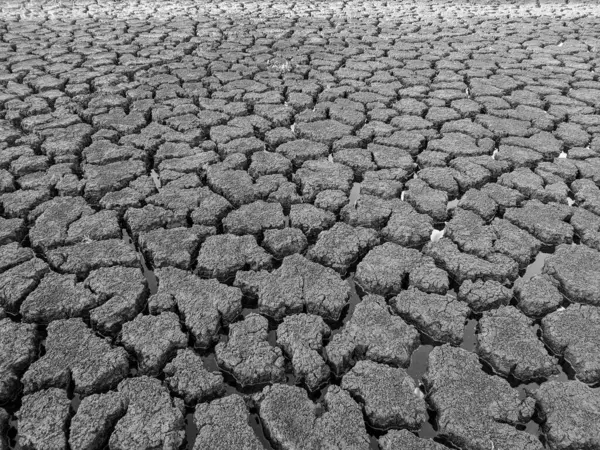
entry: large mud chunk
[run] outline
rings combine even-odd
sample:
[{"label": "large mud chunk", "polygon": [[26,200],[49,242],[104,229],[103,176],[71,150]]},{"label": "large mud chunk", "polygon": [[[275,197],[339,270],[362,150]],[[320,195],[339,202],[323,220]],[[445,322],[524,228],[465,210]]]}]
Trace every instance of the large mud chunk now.
[{"label": "large mud chunk", "polygon": [[182,412],[183,407],[170,397],[167,388],[163,386],[159,380],[144,376],[124,379],[119,385],[118,390],[128,408],[124,417],[117,422],[109,441],[109,449],[114,450],[146,449],[155,448],[166,450],[176,450],[180,448],[184,437],[184,418]]},{"label": "large mud chunk", "polygon": [[24,396],[21,407],[17,413],[19,432],[18,440],[19,448],[26,450],[64,450],[68,448],[66,435],[69,416],[70,401],[65,390],[55,388],[52,388]]},{"label": "large mud chunk", "polygon": [[477,352],[480,357],[490,364],[495,372],[505,376],[511,375],[520,380],[525,381],[549,377],[560,372],[557,359],[549,355],[541,341],[537,337],[536,330],[533,326],[533,321],[512,306],[504,306],[495,310],[484,313],[482,318],[479,322],[479,332],[477,336]]},{"label": "large mud chunk", "polygon": [[448,194],[443,191],[431,188],[427,183],[419,179],[413,179],[406,183],[407,190],[405,196],[405,200],[409,203],[420,213],[428,215],[436,222],[444,222],[447,218],[447,212]]},{"label": "large mud chunk", "polygon": [[589,248],[584,245],[571,246],[565,245],[561,245],[556,249],[555,253],[547,258],[543,268],[543,272],[550,275],[559,282],[562,290],[570,301],[600,306],[600,252]]},{"label": "large mud chunk", "polygon": [[24,224],[25,226],[25,220],[16,218],[10,219],[0,218],[0,245],[5,245],[10,243],[19,242],[25,233]]},{"label": "large mud chunk", "polygon": [[342,222],[335,224],[331,229],[321,232],[315,245],[308,250],[307,257],[312,260],[332,268],[341,274],[345,274],[349,267],[353,263],[368,250],[379,243],[377,232],[371,229],[360,227],[355,228]]},{"label": "large mud chunk", "polygon": [[169,229],[158,229],[147,232],[140,233],[139,238],[139,244],[144,253],[154,268],[171,266],[187,270],[192,266],[193,258],[202,242],[208,237],[216,234],[216,228],[207,226],[195,225],[189,228],[180,227]]},{"label": "large mud chunk", "polygon": [[[356,280],[365,291],[381,295],[396,295],[402,290],[408,276],[410,285],[429,292],[438,292],[447,290],[449,283],[447,274],[443,270],[435,268],[433,261],[430,257],[424,256],[418,250],[404,247],[390,242],[387,242],[379,246],[372,248],[357,266],[356,275]],[[429,274],[425,279],[420,273],[425,271]]]},{"label": "large mud chunk", "polygon": [[459,283],[469,279],[474,280],[480,279],[487,280],[494,280],[502,283],[508,280],[516,279],[518,275],[518,266],[516,262],[505,255],[497,254],[491,254],[486,259],[482,259],[470,254],[462,253],[454,243],[447,238],[443,238],[438,241],[429,243],[423,248],[423,253],[433,258],[438,265],[445,270]]},{"label": "large mud chunk", "polygon": [[303,139],[298,139],[283,143],[277,147],[276,152],[291,161],[295,167],[300,167],[306,161],[320,159],[327,156],[329,152],[327,145]]},{"label": "large mud chunk", "polygon": [[282,259],[287,256],[297,253],[302,253],[308,245],[306,237],[300,229],[291,227],[289,228],[270,230],[265,230],[262,246],[265,248],[278,259]]},{"label": "large mud chunk", "polygon": [[527,232],[507,220],[498,218],[494,218],[491,224],[491,228],[494,232],[496,236],[493,247],[493,251],[506,255],[516,261],[521,268],[529,264],[537,254],[542,245],[542,242]]},{"label": "large mud chunk", "polygon": [[574,213],[571,218],[570,223],[573,227],[577,236],[579,237],[582,243],[596,250],[600,251],[600,216],[581,208],[574,208]]},{"label": "large mud chunk", "polygon": [[178,349],[187,347],[188,338],[181,330],[179,318],[175,313],[164,312],[156,316],[145,316],[140,314],[132,321],[124,324],[121,331],[121,342],[126,350],[135,354],[137,360],[140,373],[150,375],[158,375],[166,363],[168,358]]},{"label": "large mud chunk", "polygon": [[189,348],[178,350],[175,358],[165,366],[163,371],[166,376],[166,382],[171,391],[181,396],[188,405],[207,400],[216,396],[223,392],[225,387],[221,373],[210,372],[205,368],[201,357]]},{"label": "large mud chunk", "polygon": [[527,280],[517,279],[514,285],[514,291],[517,303],[517,307],[526,315],[534,317],[541,317],[559,308],[563,301],[563,297],[558,288],[559,282],[547,274],[538,274]]},{"label": "large mud chunk", "polygon": [[27,190],[21,189],[14,192],[5,193],[0,195],[0,204],[2,205],[4,218],[14,219],[15,218],[26,218],[35,207],[51,199],[51,192],[47,189],[39,189]]},{"label": "large mud chunk", "polygon": [[84,277],[92,270],[98,269],[104,267],[110,267],[119,265],[129,267],[139,267],[139,262],[135,249],[124,241],[119,239],[111,239],[103,241],[94,241],[82,243],[66,247],[60,247],[50,251],[47,254],[48,261],[51,267],[58,272],[75,274],[79,277]]},{"label": "large mud chunk", "polygon": [[252,203],[260,197],[256,190],[252,179],[248,173],[242,170],[229,170],[225,168],[214,166],[210,166],[207,170],[207,182],[213,191],[227,199],[233,206],[238,207],[244,204]]},{"label": "large mud chunk", "polygon": [[520,399],[518,390],[512,388],[507,381],[499,377],[487,375],[481,368],[477,355],[466,350],[446,345],[435,347],[429,356],[429,366],[424,378],[430,404],[438,412],[439,435],[448,440],[452,444],[461,448],[483,449],[492,448],[492,442],[495,449],[500,450],[522,449],[527,450],[540,450],[544,447],[536,437],[524,431],[517,430],[514,425],[527,423],[534,412],[534,402],[532,398]]},{"label": "large mud chunk", "polygon": [[293,178],[300,188],[303,200],[308,203],[312,203],[320,192],[327,190],[339,190],[347,194],[350,192],[354,176],[352,169],[342,164],[331,162],[325,159],[313,161],[312,160],[304,162],[301,168],[294,173]]},{"label": "large mud chunk", "polygon": [[448,295],[428,294],[413,288],[401,292],[389,302],[394,311],[406,321],[414,325],[417,329],[438,342],[448,342],[458,346],[462,340],[464,329],[470,310],[465,304]]},{"label": "large mud chunk", "polygon": [[350,293],[350,285],[342,280],[340,276],[334,270],[310,261],[298,254],[294,254],[283,259],[281,267],[270,273],[264,271],[258,272],[248,272],[238,271],[234,285],[240,287],[245,294],[258,297],[258,309],[262,314],[279,320],[290,314],[305,312],[322,316],[326,320],[338,320],[344,307],[347,303]]},{"label": "large mud chunk", "polygon": [[236,450],[240,449],[251,450],[260,450],[264,448],[249,424],[249,411],[242,397],[236,394],[207,403],[202,403],[197,406],[194,416],[194,421],[198,429],[198,433],[193,449],[198,450],[210,449],[219,450]]},{"label": "large mud chunk", "polygon": [[369,424],[378,429],[405,428],[416,430],[427,420],[426,404],[420,391],[411,377],[401,368],[395,368],[370,361],[359,361],[342,379],[341,387],[349,392],[363,407]]},{"label": "large mud chunk", "polygon": [[110,163],[105,165],[85,164],[83,166],[85,183],[85,199],[96,204],[106,193],[119,190],[126,187],[131,181],[145,173],[146,171],[144,162],[139,160],[129,160]]},{"label": "large mud chunk", "polygon": [[325,348],[327,359],[337,374],[341,374],[351,367],[359,360],[371,360],[377,362],[405,368],[409,365],[412,352],[419,346],[420,340],[418,332],[412,325],[408,325],[402,318],[392,315],[383,297],[372,295],[367,295],[357,305],[352,316],[339,334],[335,334]]},{"label": "large mud chunk", "polygon": [[250,314],[241,322],[237,322],[230,325],[228,342],[219,342],[215,348],[216,359],[220,367],[232,374],[241,385],[252,385],[256,384],[281,381],[285,379],[284,367],[285,363],[282,352],[280,348],[271,346],[267,340],[268,336],[268,320],[259,314]]},{"label": "large mud chunk", "polygon": [[445,235],[458,245],[461,251],[483,258],[491,253],[496,237],[496,235],[491,227],[485,225],[484,220],[476,214],[470,211],[459,208],[454,212],[452,219],[446,225],[446,230]]},{"label": "large mud chunk", "polygon": [[67,319],[73,317],[81,317],[100,304],[100,299],[84,286],[84,282],[76,283],[76,275],[62,275],[51,271],[44,277],[36,288],[22,303],[20,309],[23,320],[27,322],[49,322],[60,319]]},{"label": "large mud chunk", "polygon": [[116,392],[110,391],[104,394],[95,394],[84,398],[79,405],[77,412],[73,418],[70,427],[69,444],[71,449],[84,450],[100,450],[106,447],[108,443],[111,431],[117,422],[126,412],[126,406],[120,394]]},{"label": "large mud chunk", "polygon": [[541,326],[543,334],[543,340],[554,353],[564,357],[575,371],[578,380],[592,384],[600,382],[600,355],[597,350],[600,346],[600,308],[588,305],[573,304],[565,309],[560,309],[548,315],[542,319]]},{"label": "large mud chunk", "polygon": [[382,235],[384,240],[407,247],[417,247],[424,244],[429,241],[433,230],[433,220],[429,215],[419,213],[411,206],[405,202],[399,202],[395,207],[386,225],[382,230]]},{"label": "large mud chunk", "polygon": [[512,298],[512,291],[498,282],[492,280],[486,281],[478,280],[474,282],[470,280],[466,280],[461,285],[458,294],[458,299],[468,304],[469,308],[478,313],[488,310],[497,308],[503,305],[507,305]]},{"label": "large mud chunk", "polygon": [[30,217],[35,219],[35,224],[29,232],[29,236],[32,246],[46,251],[51,248],[64,244],[68,236],[69,226],[84,216],[91,215],[95,212],[86,202],[82,197],[57,197],[36,207],[32,212]]},{"label": "large mud chunk", "polygon": [[414,434],[407,430],[392,430],[380,438],[379,437],[379,442],[381,450],[444,450],[448,448],[434,441],[429,439],[421,439]]},{"label": "large mud chunk", "polygon": [[242,270],[266,270],[271,269],[273,259],[266,251],[257,244],[255,237],[250,235],[242,236],[238,236],[228,234],[208,237],[201,247],[197,259],[197,270],[200,276],[208,278],[216,278],[221,281],[225,281],[234,277],[237,271]]},{"label": "large mud chunk", "polygon": [[336,221],[336,216],[332,212],[324,210],[307,203],[302,203],[300,204],[295,204],[291,206],[289,215],[291,228],[292,227],[300,229],[307,238],[311,240],[316,238],[323,231],[333,226]]},{"label": "large mud chunk", "polygon": [[343,124],[335,120],[322,120],[324,121],[306,122],[300,122],[297,126],[296,132],[299,137],[313,141],[322,143],[330,146],[335,141],[345,136],[351,135],[353,130],[351,126]]},{"label": "large mud chunk", "polygon": [[129,373],[129,362],[127,353],[124,349],[117,347],[112,347],[109,342],[94,335],[81,319],[70,319],[51,322],[47,329],[48,334],[45,345],[46,354],[31,365],[22,378],[25,394],[51,387],[67,388],[73,382],[74,392],[85,395],[107,390],[117,385]]},{"label": "large mud chunk", "polygon": [[299,314],[285,317],[277,329],[277,343],[291,360],[296,380],[304,382],[310,391],[314,391],[326,382],[330,374],[330,369],[322,356],[323,346],[323,339],[329,337],[331,330],[320,316],[308,314]]},{"label": "large mud chunk", "polygon": [[33,324],[23,324],[14,322],[8,318],[0,319],[0,402],[5,403],[14,399],[20,389],[19,379],[22,374],[37,357],[38,347],[37,326]]},{"label": "large mud chunk", "polygon": [[378,230],[384,227],[393,212],[406,212],[406,208],[400,199],[385,200],[371,195],[361,195],[355,205],[348,204],[343,207],[340,212],[340,218],[345,222],[353,226],[359,226],[377,229]]},{"label": "large mud chunk", "polygon": [[530,233],[546,245],[557,245],[565,243],[571,243],[573,236],[573,227],[566,222],[572,215],[572,211],[569,206],[556,203],[543,204],[537,200],[530,200],[519,208],[511,208],[507,209],[504,215],[505,219],[522,228]]},{"label": "large mud chunk", "polygon": [[36,258],[32,258],[0,274],[0,306],[8,311],[16,313],[25,297],[35,289],[45,274],[50,271],[49,267],[43,260]]},{"label": "large mud chunk", "polygon": [[544,432],[550,449],[557,450],[593,449],[600,447],[600,429],[598,425],[600,421],[600,391],[593,389],[578,381],[574,380],[565,382],[551,381],[543,384],[533,394],[537,402],[541,418],[546,420],[541,428]]},{"label": "large mud chunk", "polygon": [[90,313],[90,320],[93,327],[102,333],[110,335],[118,333],[123,323],[134,319],[142,308],[147,295],[148,286],[141,269],[117,266],[113,267],[101,268],[91,272],[84,282],[86,287],[99,297],[101,305],[93,309]]},{"label": "large mud chunk", "polygon": [[188,331],[195,337],[195,345],[202,347],[207,347],[215,340],[222,325],[226,325],[232,322],[242,311],[242,293],[239,289],[222,284],[215,280],[207,280],[201,279],[194,275],[179,269],[167,268],[157,270],[156,273],[159,283],[158,293],[152,297],[164,297],[176,305],[180,315],[184,321]]},{"label": "large mud chunk", "polygon": [[280,229],[285,227],[285,219],[282,206],[278,203],[268,203],[260,200],[250,204],[241,206],[240,208],[231,212],[224,218],[222,223],[225,233],[230,233],[236,235],[253,235],[260,238],[265,230],[272,229]]},{"label": "large mud chunk", "polygon": [[305,390],[299,387],[280,384],[266,387],[257,397],[259,404],[259,414],[270,440],[279,448],[306,450],[317,448],[338,448],[362,450],[369,450],[369,438],[366,432],[361,408],[350,396],[347,392],[334,385],[329,387],[324,399],[323,407],[324,411],[319,415],[318,406],[309,399]]}]

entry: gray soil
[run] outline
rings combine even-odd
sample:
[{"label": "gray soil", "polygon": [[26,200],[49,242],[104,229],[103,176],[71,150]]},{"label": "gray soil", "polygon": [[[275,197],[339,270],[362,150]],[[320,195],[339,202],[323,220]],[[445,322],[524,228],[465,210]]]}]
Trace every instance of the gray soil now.
[{"label": "gray soil", "polygon": [[550,0],[451,2],[436,0],[383,1],[181,0],[5,0],[0,3],[0,450],[150,450],[329,449],[600,450],[600,8],[593,2]]}]

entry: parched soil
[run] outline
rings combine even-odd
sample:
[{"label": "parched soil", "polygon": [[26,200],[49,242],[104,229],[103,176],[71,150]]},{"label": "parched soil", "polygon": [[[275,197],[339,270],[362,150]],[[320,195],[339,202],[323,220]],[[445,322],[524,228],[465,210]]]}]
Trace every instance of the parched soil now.
[{"label": "parched soil", "polygon": [[326,450],[462,449],[467,450],[600,450],[600,7],[591,1],[557,0],[396,1],[6,0],[0,2],[0,450]]}]

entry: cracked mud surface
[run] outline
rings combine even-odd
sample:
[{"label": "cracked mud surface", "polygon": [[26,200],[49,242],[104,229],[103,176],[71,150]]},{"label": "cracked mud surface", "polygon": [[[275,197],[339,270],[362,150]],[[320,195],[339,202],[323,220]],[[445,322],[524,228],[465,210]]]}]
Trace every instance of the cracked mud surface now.
[{"label": "cracked mud surface", "polygon": [[5,0],[0,6],[0,450],[359,449],[600,450],[600,8],[590,2],[542,0],[453,2],[437,0],[400,2],[164,1],[74,1],[61,6],[26,0]]}]

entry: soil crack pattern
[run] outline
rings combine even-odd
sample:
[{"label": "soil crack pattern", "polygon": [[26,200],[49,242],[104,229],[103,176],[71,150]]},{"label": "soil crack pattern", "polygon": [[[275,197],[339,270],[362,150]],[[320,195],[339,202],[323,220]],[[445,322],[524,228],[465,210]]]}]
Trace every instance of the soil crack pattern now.
[{"label": "soil crack pattern", "polygon": [[0,450],[400,450],[600,450],[600,6],[594,1],[544,0],[281,1],[277,0],[5,0],[0,2]]}]

